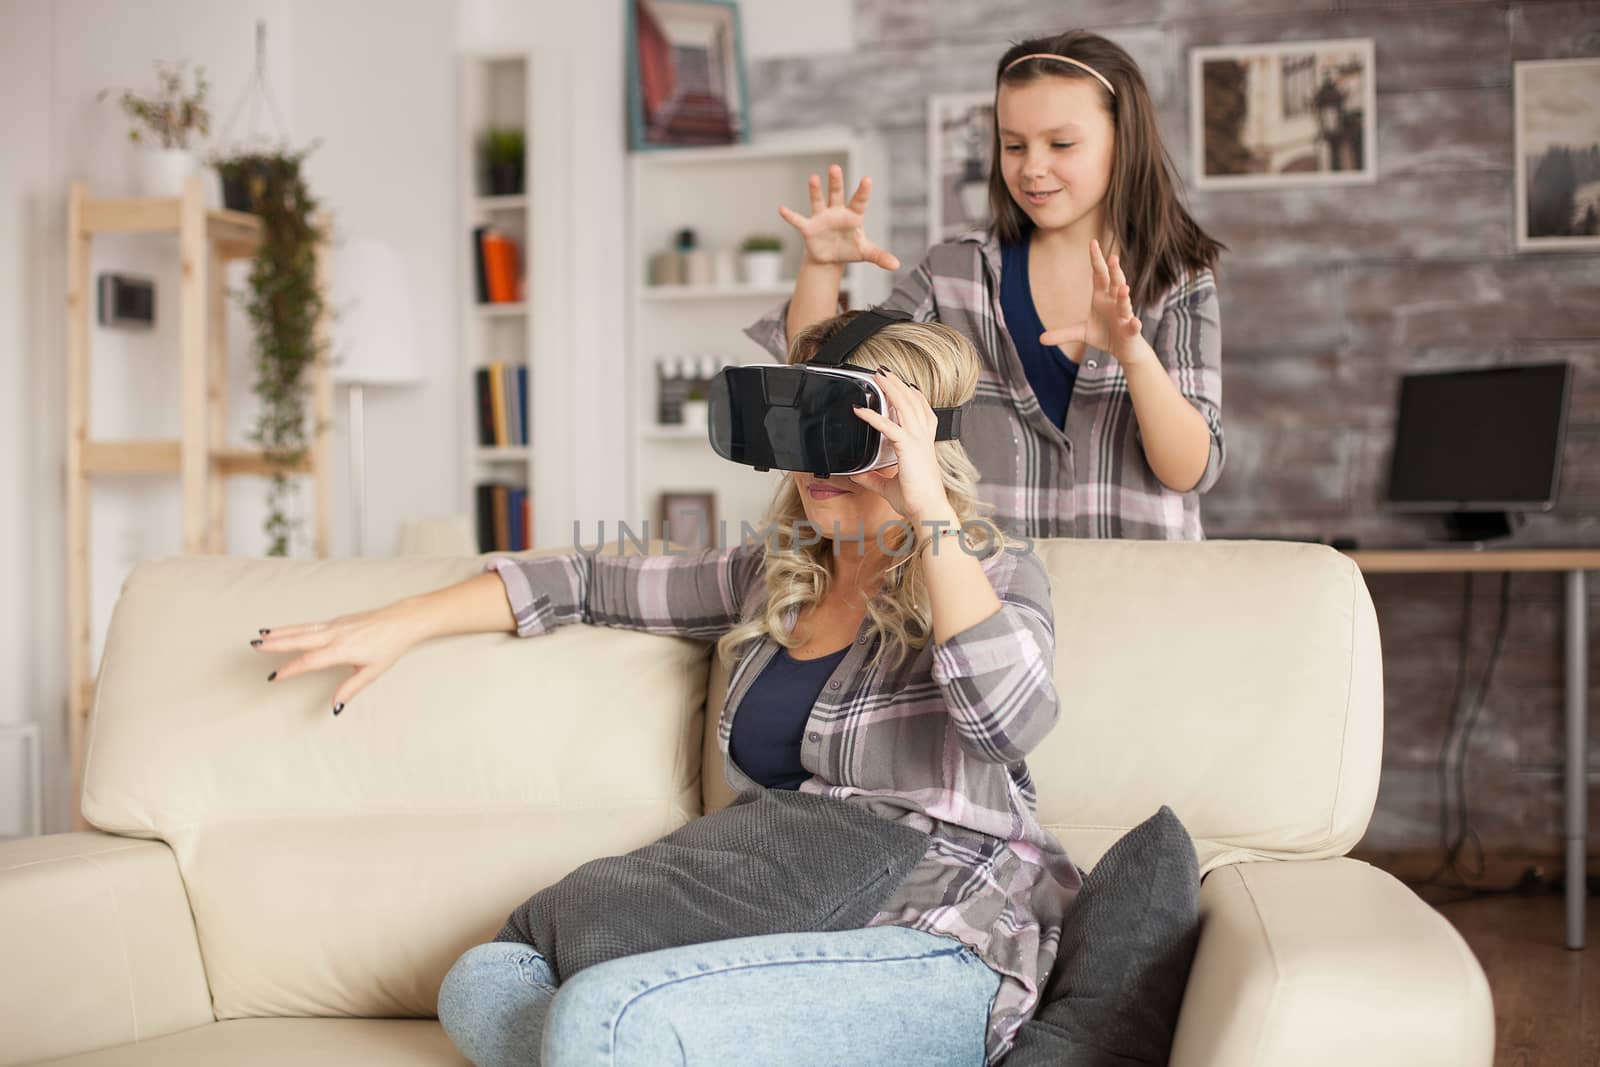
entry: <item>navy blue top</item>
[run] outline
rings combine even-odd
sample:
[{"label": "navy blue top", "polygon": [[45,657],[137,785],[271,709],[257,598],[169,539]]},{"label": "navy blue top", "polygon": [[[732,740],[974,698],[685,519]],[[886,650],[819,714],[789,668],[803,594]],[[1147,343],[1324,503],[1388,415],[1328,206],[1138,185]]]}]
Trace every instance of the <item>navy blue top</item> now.
[{"label": "navy blue top", "polygon": [[1002,244],[1001,297],[1002,314],[1028,379],[1047,418],[1058,427],[1063,427],[1078,372],[1078,365],[1066,357],[1056,346],[1043,346],[1038,339],[1045,330],[1033,300],[1028,268],[1029,241],[1025,238],[1019,245]]},{"label": "navy blue top", "polygon": [[812,775],[802,767],[800,759],[801,740],[812,709],[825,683],[852,646],[848,646],[819,659],[797,660],[781,647],[747,690],[735,716],[730,737],[730,755],[736,765],[758,784],[773,789],[795,789]]}]

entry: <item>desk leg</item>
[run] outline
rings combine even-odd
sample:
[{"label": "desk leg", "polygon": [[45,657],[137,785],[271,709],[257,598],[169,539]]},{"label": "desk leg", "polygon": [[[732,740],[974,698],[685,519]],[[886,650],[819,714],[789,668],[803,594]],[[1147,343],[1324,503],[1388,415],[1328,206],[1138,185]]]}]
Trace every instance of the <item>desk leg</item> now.
[{"label": "desk leg", "polygon": [[1585,947],[1585,915],[1587,888],[1587,837],[1588,791],[1587,768],[1587,696],[1588,690],[1586,573],[1580,569],[1566,573],[1565,681],[1566,743],[1565,796],[1566,875],[1565,884],[1565,944],[1568,949],[1580,950]]}]

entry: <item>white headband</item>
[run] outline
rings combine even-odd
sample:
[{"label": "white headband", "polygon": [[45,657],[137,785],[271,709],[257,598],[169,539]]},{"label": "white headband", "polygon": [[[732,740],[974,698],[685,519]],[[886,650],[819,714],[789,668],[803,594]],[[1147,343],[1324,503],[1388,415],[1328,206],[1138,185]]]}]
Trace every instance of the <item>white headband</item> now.
[{"label": "white headband", "polygon": [[1036,53],[1022,56],[1008,64],[1001,72],[1002,76],[1007,71],[1019,64],[1030,59],[1049,59],[1073,65],[1080,68],[1093,76],[1115,97],[1115,89],[1106,77],[1089,65],[1073,58],[1049,53]]}]

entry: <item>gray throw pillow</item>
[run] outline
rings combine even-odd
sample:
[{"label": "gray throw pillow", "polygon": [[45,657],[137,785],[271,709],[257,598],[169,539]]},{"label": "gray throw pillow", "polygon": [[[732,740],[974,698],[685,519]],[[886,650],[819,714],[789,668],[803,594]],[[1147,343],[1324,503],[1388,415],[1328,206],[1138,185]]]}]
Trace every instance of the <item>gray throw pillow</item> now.
[{"label": "gray throw pillow", "polygon": [[1158,813],[1120,838],[1088,874],[1064,921],[1060,952],[1042,994],[1040,1009],[1020,1030],[1013,1050],[1004,1058],[1005,1067],[1161,1067],[1167,1063],[1199,933],[1199,879],[1196,852],[1189,834],[1170,808],[1163,806]]}]

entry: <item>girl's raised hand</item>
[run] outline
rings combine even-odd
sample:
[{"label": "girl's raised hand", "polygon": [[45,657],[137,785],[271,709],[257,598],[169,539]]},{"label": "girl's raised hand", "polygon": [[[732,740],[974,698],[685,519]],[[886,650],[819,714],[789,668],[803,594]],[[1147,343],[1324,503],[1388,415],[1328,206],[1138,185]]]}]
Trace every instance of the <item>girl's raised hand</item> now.
[{"label": "girl's raised hand", "polygon": [[1109,353],[1125,365],[1134,350],[1129,343],[1140,337],[1141,322],[1134,314],[1131,302],[1131,291],[1121,267],[1119,257],[1114,255],[1107,261],[1097,240],[1092,240],[1090,250],[1094,287],[1088,320],[1062,329],[1047,331],[1039,337],[1042,344],[1050,346],[1081,342]]},{"label": "girl's raised hand", "polygon": [[848,204],[844,201],[842,168],[833,164],[828,171],[828,196],[824,202],[819,176],[811,175],[808,181],[812,215],[805,217],[785,206],[778,207],[779,215],[803,237],[806,259],[817,264],[844,264],[860,261],[870,262],[886,270],[898,270],[899,258],[868,240],[864,228],[864,216],[871,190],[871,177],[863,177]]},{"label": "girl's raised hand", "polygon": [[263,629],[249,644],[261,653],[299,653],[268,675],[268,681],[283,681],[305,673],[342,666],[356,668],[339,686],[333,697],[333,711],[336,716],[351,699],[370,684],[408,650],[426,638],[417,616],[402,602],[373,610],[342,616],[327,621]]}]

